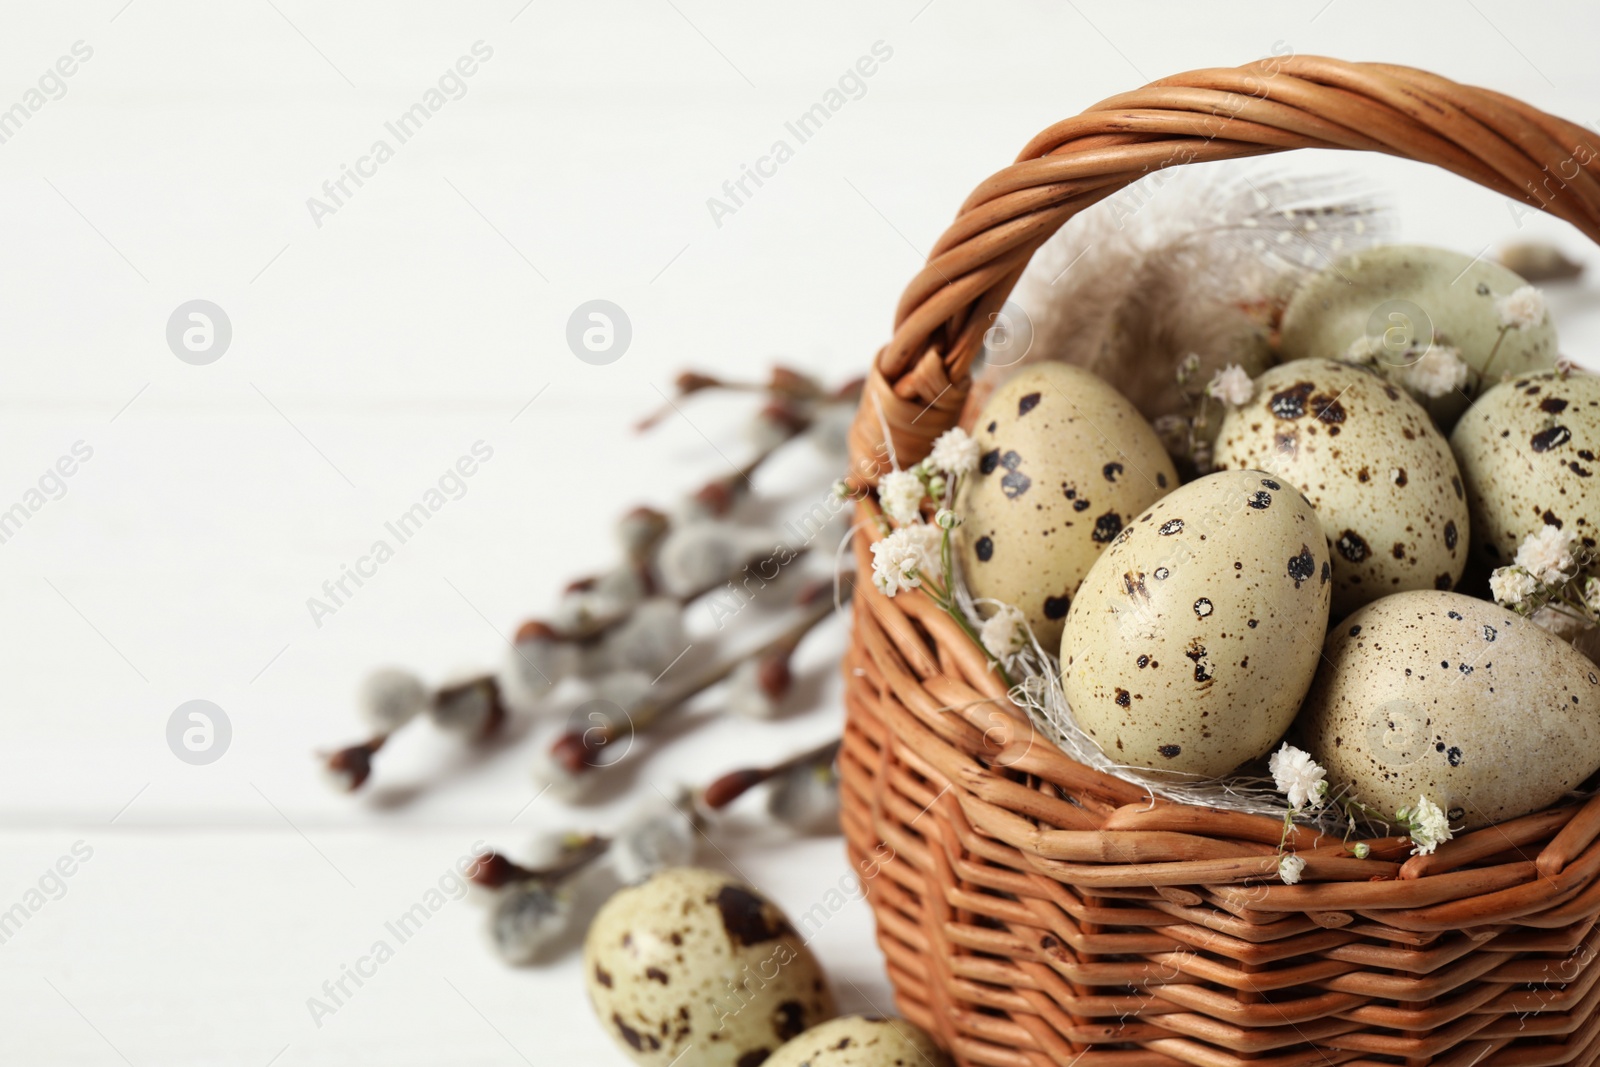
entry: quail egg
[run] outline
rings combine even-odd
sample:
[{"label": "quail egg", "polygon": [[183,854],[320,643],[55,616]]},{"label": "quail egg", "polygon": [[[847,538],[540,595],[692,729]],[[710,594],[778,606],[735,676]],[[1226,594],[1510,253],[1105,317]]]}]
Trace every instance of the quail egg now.
[{"label": "quail egg", "polygon": [[949,1067],[951,1061],[923,1029],[905,1020],[846,1016],[822,1024],[795,1038],[780,1048],[765,1062],[764,1067]]},{"label": "quail egg", "polygon": [[997,389],[979,414],[974,432],[981,454],[978,470],[963,479],[954,508],[961,520],[955,538],[962,573],[970,593],[1018,607],[1042,646],[1055,647],[1077,587],[1097,557],[1135,515],[1179,484],[1176,469],[1152,428],[1126,399],[1091,373],[1058,363],[1043,363],[1026,368]]},{"label": "quail egg", "polygon": [[835,1015],[835,1004],[817,961],[783,913],[759,893],[718,871],[673,867],[639,885],[618,891],[599,911],[586,936],[584,967],[590,998],[601,1023],[634,1062],[649,1067],[669,1067],[693,1048],[693,1062],[708,1067],[739,1067],[760,1062],[782,1044]]},{"label": "quail egg", "polygon": [[1425,410],[1404,391],[1364,367],[1327,359],[1305,359],[1275,367],[1257,379],[1252,401],[1228,411],[1217,447],[1217,467],[1266,470],[1299,488],[1312,502],[1334,547],[1332,615],[1336,618],[1388,593],[1420,588],[1451,589],[1461,577],[1468,554],[1469,530],[1468,509],[1456,460]]},{"label": "quail egg", "polygon": [[1387,816],[1424,796],[1446,811],[1451,824],[1473,829],[1549,807],[1600,767],[1600,670],[1581,653],[1531,622],[1491,603],[1456,593],[1423,590],[1396,594],[1371,603],[1335,626],[1327,638],[1322,664],[1298,723],[1310,753],[1326,768],[1332,787]]},{"label": "quail egg", "polygon": [[1283,359],[1364,357],[1395,380],[1406,383],[1421,354],[1434,344],[1456,349],[1469,370],[1459,387],[1421,399],[1429,412],[1447,431],[1477,395],[1483,378],[1496,378],[1503,372],[1519,374],[1552,366],[1558,353],[1556,332],[1548,319],[1533,328],[1504,330],[1496,303],[1528,283],[1500,264],[1448,250],[1417,245],[1384,245],[1343,257],[1303,283],[1294,293],[1282,317],[1280,349]]},{"label": "quail egg", "polygon": [[[1525,538],[1550,524],[1574,533],[1583,549],[1595,550],[1600,505],[1600,377],[1583,373],[1562,374],[1551,371],[1520,376],[1491,388],[1460,420],[1450,440],[1461,466],[1471,511],[1475,551],[1488,567],[1509,566]],[[1591,562],[1587,573],[1600,576],[1600,568]]]},{"label": "quail egg", "polygon": [[1310,502],[1289,482],[1266,472],[1229,470],[1191,482],[1158,501],[1125,528],[1090,571],[1069,614],[1060,650],[1064,692],[1076,723],[1118,764],[1217,777],[1268,751],[1288,728],[1316,671],[1331,598],[1331,564],[1324,530]]}]

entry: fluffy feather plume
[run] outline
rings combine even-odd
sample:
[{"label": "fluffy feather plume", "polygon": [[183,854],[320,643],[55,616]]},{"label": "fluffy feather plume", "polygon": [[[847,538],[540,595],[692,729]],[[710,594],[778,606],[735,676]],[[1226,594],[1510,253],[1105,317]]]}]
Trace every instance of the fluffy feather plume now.
[{"label": "fluffy feather plume", "polygon": [[[1100,375],[1132,400],[1149,419],[1206,414],[1200,400],[1211,377],[1231,362],[1254,377],[1270,364],[1269,335],[1296,281],[1342,255],[1390,238],[1390,218],[1370,194],[1340,179],[1267,175],[1250,178],[1240,165],[1177,168],[1151,176],[1073,218],[1036,253],[1012,295],[1032,324],[1032,346],[1018,365],[1049,359],[1079,365]],[[1209,442],[1221,417],[1220,408],[1210,413],[1208,434],[1199,426],[1197,435]]]}]

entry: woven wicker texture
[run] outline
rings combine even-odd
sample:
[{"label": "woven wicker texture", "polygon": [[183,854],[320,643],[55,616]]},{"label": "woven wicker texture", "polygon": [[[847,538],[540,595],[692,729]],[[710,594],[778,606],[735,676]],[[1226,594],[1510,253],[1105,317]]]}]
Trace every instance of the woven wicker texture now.
[{"label": "woven wicker texture", "polygon": [[[885,599],[867,581],[875,522],[862,522],[855,544],[860,579],[852,643],[845,662],[847,725],[841,758],[845,828],[852,860],[866,885],[901,1011],[939,1037],[962,1064],[1105,1067],[1379,1064],[1509,1065],[1588,1064],[1600,1059],[1600,928],[1600,799],[1557,808],[1462,836],[1428,856],[1411,857],[1405,840],[1371,840],[1371,858],[1355,860],[1344,842],[1301,830],[1291,844],[1307,864],[1302,885],[1285,886],[1275,877],[1280,821],[1171,803],[1074,762],[1033,731],[971,642],[920,592]],[[1566,220],[1600,240],[1600,154],[1589,131],[1503,96],[1402,67],[1293,56],[1239,68],[1193,71],[1114,98],[1045,131],[969,197],[900,302],[892,341],[878,354],[851,439],[857,480],[869,485],[886,464],[885,430],[902,467],[916,461],[960,413],[986,328],[1034,251],[1073,214],[1162,167],[1308,147],[1374,150],[1434,164]]]}]

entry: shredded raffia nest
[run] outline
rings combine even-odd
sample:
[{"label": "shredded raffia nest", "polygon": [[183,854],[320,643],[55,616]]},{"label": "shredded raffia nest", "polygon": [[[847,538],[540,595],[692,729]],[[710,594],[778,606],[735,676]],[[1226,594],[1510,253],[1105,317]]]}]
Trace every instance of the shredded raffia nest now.
[{"label": "shredded raffia nest", "polygon": [[[1137,785],[1154,796],[1180,803],[1283,819],[1288,803],[1269,778],[1243,776],[1215,779],[1169,771],[1156,772],[1115,762],[1075,721],[1064,695],[1058,658],[1041,646],[1029,629],[1028,646],[1007,661],[1006,668],[1016,682],[1009,694],[1011,700],[1026,712],[1036,729],[1070,758],[1087,767]],[[1294,822],[1334,835],[1346,836],[1359,828],[1338,803],[1330,803],[1320,810],[1299,812]],[[957,600],[973,624],[980,625],[984,617],[963,583],[957,580]]]}]

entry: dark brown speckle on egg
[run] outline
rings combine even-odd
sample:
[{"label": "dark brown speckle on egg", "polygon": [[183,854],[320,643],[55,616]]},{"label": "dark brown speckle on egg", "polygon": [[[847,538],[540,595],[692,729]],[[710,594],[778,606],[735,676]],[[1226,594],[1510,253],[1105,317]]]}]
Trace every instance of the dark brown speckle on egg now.
[{"label": "dark brown speckle on egg", "polygon": [[1352,563],[1359,563],[1365,560],[1370,554],[1370,548],[1364,539],[1354,531],[1346,529],[1335,542],[1341,556]]},{"label": "dark brown speckle on egg", "polygon": [[1096,543],[1107,543],[1114,539],[1122,529],[1122,517],[1114,511],[1109,511],[1097,518],[1095,528],[1091,536]]},{"label": "dark brown speckle on egg", "polygon": [[1296,588],[1299,588],[1301,583],[1311,578],[1315,572],[1315,560],[1308,546],[1302,545],[1300,552],[1288,560],[1287,567],[1287,573],[1295,582]]},{"label": "dark brown speckle on egg", "polygon": [[1337,436],[1348,415],[1337,396],[1331,397],[1319,395],[1311,398],[1310,404],[1315,414],[1316,419],[1326,425],[1330,436]]},{"label": "dark brown speckle on egg", "polygon": [[802,1033],[806,1028],[806,1014],[803,1006],[798,1001],[790,1000],[779,1004],[775,1013],[774,1030],[780,1043],[788,1041]]},{"label": "dark brown speckle on egg", "polygon": [[1548,429],[1540,430],[1528,443],[1536,453],[1546,453],[1554,448],[1558,448],[1573,439],[1573,433],[1564,426],[1553,426]]},{"label": "dark brown speckle on egg", "polygon": [[733,944],[747,946],[774,940],[794,932],[780,914],[776,919],[768,914],[768,907],[762,899],[740,886],[728,885],[721,888],[713,901],[720,915],[726,933]]},{"label": "dark brown speckle on egg", "polygon": [[1018,406],[1018,413],[1019,417],[1027,414],[1037,406],[1041,399],[1041,393],[1037,392],[1033,392],[1025,395],[1019,399]]},{"label": "dark brown speckle on egg", "polygon": [[1316,387],[1310,382],[1300,382],[1288,388],[1273,394],[1267,406],[1278,419],[1288,420],[1300,418],[1306,413],[1306,402]]}]

